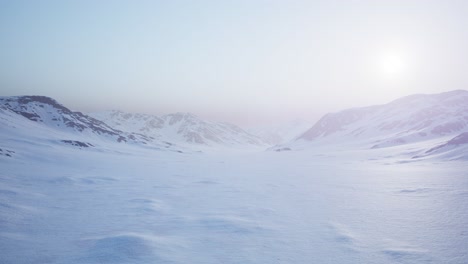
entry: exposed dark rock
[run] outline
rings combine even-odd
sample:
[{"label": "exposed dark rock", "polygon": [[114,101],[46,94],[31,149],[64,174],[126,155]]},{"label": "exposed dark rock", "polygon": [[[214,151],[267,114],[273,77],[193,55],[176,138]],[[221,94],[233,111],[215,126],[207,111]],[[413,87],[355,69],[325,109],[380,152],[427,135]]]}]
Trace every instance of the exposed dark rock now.
[{"label": "exposed dark rock", "polygon": [[40,116],[35,113],[31,113],[20,111],[14,111],[17,113],[33,121],[38,121],[40,120]]},{"label": "exposed dark rock", "polygon": [[53,107],[63,111],[65,113],[67,113],[72,112],[69,109],[63,106],[53,99],[49,97],[43,96],[22,96],[18,98],[18,103],[21,104],[25,105],[31,102],[36,102],[46,104],[53,106]]},{"label": "exposed dark rock", "polygon": [[94,147],[95,146],[90,143],[84,142],[72,140],[61,140],[61,142],[71,145],[79,147],[83,147],[86,148],[90,147]]},{"label": "exposed dark rock", "polygon": [[3,156],[12,157],[15,152],[11,150],[3,149],[0,148],[0,156]]}]

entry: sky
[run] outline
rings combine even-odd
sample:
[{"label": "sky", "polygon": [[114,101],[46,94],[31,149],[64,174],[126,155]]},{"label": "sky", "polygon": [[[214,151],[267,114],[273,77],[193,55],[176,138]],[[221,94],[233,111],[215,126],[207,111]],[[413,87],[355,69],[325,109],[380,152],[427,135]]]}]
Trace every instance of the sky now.
[{"label": "sky", "polygon": [[299,119],[314,121],[324,114],[348,108],[385,103],[400,97],[416,93],[437,93],[457,89],[468,89],[468,1],[373,1],[296,1],[292,0],[182,1],[175,0],[159,1],[89,1],[85,0],[55,1],[0,0],[0,95],[44,95],[52,97],[73,110],[87,112],[115,109],[124,111],[157,114],[176,112],[191,112],[203,118],[226,121],[245,126],[253,126]]}]

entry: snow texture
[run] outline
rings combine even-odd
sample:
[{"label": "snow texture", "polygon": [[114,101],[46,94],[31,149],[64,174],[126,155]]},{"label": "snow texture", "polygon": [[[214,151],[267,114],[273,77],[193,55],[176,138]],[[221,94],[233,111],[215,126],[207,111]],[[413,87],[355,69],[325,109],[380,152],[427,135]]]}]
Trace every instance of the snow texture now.
[{"label": "snow texture", "polygon": [[[208,148],[200,153],[195,146],[183,148],[128,131],[124,132],[107,124],[71,111],[46,98],[1,98],[0,114],[0,264],[48,263],[56,264],[79,263],[201,263],[205,264],[232,263],[436,263],[459,264],[468,263],[468,170],[466,162],[466,134],[462,128],[432,139],[382,148],[370,148],[366,139],[355,145],[332,144],[301,139],[292,144],[293,148],[278,152],[249,148]],[[347,133],[340,130],[330,134]],[[117,141],[121,135],[126,141]],[[429,130],[439,126],[434,123]]]}]

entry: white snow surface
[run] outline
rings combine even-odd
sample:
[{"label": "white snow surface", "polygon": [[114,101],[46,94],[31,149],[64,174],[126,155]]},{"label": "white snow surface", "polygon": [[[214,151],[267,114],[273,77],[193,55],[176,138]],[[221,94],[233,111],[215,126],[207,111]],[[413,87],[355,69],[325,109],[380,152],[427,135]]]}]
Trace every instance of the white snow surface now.
[{"label": "white snow surface", "polygon": [[116,143],[116,151],[101,151],[64,147],[1,141],[2,148],[15,151],[12,157],[0,156],[1,171],[0,176],[0,263],[282,263],[466,263],[468,259],[466,248],[468,244],[468,179],[466,162],[424,161],[406,163],[397,158],[369,159],[369,151],[329,152],[267,152],[243,151],[195,153],[180,153],[150,150]]}]

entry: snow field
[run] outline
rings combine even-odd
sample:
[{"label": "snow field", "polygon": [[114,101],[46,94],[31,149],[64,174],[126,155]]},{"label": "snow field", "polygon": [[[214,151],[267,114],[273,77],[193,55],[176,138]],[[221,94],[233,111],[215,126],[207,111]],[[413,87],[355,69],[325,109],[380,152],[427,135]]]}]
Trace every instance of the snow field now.
[{"label": "snow field", "polygon": [[145,150],[129,147],[119,151],[98,151],[91,149],[77,149],[59,145],[52,148],[40,146],[31,147],[26,143],[14,149],[19,153],[29,153],[15,157],[0,157],[0,252],[0,263],[282,263],[467,263],[468,257],[466,252],[468,217],[468,179],[464,162],[435,163],[430,161],[398,164],[397,160],[387,159],[369,160],[364,152],[315,153],[310,152],[228,152],[180,153]]}]

